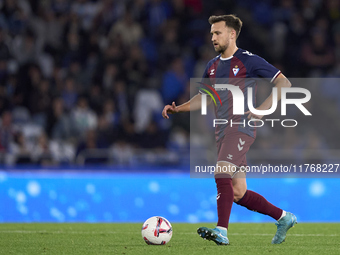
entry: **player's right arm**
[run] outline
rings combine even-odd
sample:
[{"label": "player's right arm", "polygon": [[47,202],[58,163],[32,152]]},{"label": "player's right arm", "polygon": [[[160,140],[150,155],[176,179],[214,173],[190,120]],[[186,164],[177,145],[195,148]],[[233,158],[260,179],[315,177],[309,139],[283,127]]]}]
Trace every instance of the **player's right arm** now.
[{"label": "player's right arm", "polygon": [[[202,95],[203,94],[199,93],[193,97],[187,102],[181,105],[177,106],[176,105],[174,101],[172,104],[173,105],[166,105],[163,110],[162,113],[163,118],[168,119],[169,119],[168,113],[169,114],[174,114],[180,112],[184,112],[193,111],[201,109],[201,103]],[[207,99],[207,104],[210,104],[212,100],[211,99],[209,96]]]},{"label": "player's right arm", "polygon": [[[201,109],[201,104],[202,94],[200,93],[205,93],[200,91],[198,94],[193,97],[187,102],[181,105],[177,106],[176,105],[174,101],[171,105],[166,105],[163,110],[162,113],[163,118],[168,119],[169,119],[168,113],[169,114],[174,114],[180,112],[184,112],[193,111]],[[216,58],[215,58],[208,63],[204,72],[203,75],[202,79],[208,78],[208,70]],[[211,103],[212,100],[211,97],[207,97],[207,105]]]}]

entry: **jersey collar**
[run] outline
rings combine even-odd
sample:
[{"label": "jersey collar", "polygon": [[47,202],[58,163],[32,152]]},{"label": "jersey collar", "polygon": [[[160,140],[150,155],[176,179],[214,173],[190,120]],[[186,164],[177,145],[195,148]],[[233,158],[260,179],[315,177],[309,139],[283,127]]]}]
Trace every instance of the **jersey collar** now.
[{"label": "jersey collar", "polygon": [[236,52],[235,52],[233,56],[231,56],[227,58],[222,58],[220,54],[220,58],[219,56],[220,60],[224,60],[223,61],[232,59],[234,56],[235,55],[236,55],[237,52],[241,50],[240,49],[239,47]]}]

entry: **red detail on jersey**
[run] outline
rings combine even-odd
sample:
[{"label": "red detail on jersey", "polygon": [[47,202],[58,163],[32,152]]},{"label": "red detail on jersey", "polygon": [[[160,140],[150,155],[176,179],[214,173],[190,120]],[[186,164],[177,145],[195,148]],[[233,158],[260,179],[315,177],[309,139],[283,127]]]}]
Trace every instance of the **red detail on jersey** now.
[{"label": "red detail on jersey", "polygon": [[[239,87],[242,91],[244,95],[245,92],[245,84],[246,72],[247,72],[246,68],[242,62],[241,61],[241,60],[234,56],[231,58],[229,74],[229,83],[233,85],[239,86]],[[232,117],[233,122],[241,122],[241,116],[239,115],[233,115],[233,96],[232,98],[231,92],[229,97],[228,95],[228,103],[231,107],[229,107],[227,115]],[[239,125],[233,125],[232,127],[230,126],[224,130],[225,133],[231,131],[231,129],[236,130],[239,128]],[[239,70],[236,76],[234,75],[233,68],[235,68],[236,65],[238,69],[239,67]]]},{"label": "red detail on jersey", "polygon": [[[239,87],[245,96],[246,90],[245,83],[247,75],[247,70],[245,66],[242,61],[238,58],[234,56],[231,60],[231,63],[229,77],[229,82],[234,85],[239,86]],[[236,116],[234,114],[233,122],[241,122],[241,117],[240,115]],[[235,77],[234,73],[232,69],[236,66],[238,66],[239,70],[239,71]],[[238,129],[240,125],[233,125],[232,129]],[[233,105],[233,99],[231,96],[230,102],[229,100],[230,105]],[[253,134],[255,138],[256,136],[256,129],[255,129]],[[229,115],[227,116],[232,116],[232,110],[231,108],[231,113],[228,112]],[[255,96],[256,94],[256,87],[258,86],[255,86]],[[254,101],[255,106],[256,105],[256,101]],[[253,124],[256,125],[256,124],[257,123]],[[228,129],[224,130],[227,131],[227,130]],[[247,118],[246,121],[247,123]]]}]

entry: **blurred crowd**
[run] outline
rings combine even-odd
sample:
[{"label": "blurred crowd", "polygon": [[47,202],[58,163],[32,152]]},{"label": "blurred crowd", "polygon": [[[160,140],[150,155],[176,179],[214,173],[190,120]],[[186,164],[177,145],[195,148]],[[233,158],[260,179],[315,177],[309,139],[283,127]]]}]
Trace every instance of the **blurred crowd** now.
[{"label": "blurred crowd", "polygon": [[[244,23],[237,45],[261,56],[281,70],[288,77],[340,77],[340,0],[283,0],[279,1],[269,0],[256,1],[160,0],[0,0],[0,160],[2,164],[39,164],[43,165],[97,163],[130,164],[142,154],[148,161],[161,163],[167,161],[178,162],[182,155],[189,153],[189,114],[175,115],[169,120],[162,120],[161,113],[164,105],[175,101],[178,105],[190,99],[189,80],[193,77],[201,77],[206,64],[216,55],[211,44],[210,26],[207,20],[210,15],[236,13]],[[333,86],[330,93],[336,102],[340,102],[340,93],[332,93]],[[264,147],[272,146],[263,143]]]}]

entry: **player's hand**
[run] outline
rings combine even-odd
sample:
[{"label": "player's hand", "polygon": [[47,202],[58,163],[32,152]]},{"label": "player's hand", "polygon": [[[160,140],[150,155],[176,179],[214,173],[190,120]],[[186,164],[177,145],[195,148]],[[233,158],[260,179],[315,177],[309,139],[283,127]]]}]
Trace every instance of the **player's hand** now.
[{"label": "player's hand", "polygon": [[168,119],[169,119],[168,113],[169,114],[173,114],[178,112],[177,106],[176,105],[174,101],[172,104],[173,105],[166,105],[163,110],[162,113],[163,118]]},{"label": "player's hand", "polygon": [[263,119],[261,118],[265,115],[257,115],[249,111],[248,111],[244,113],[249,115],[248,116],[247,118],[250,120],[253,119]]}]

